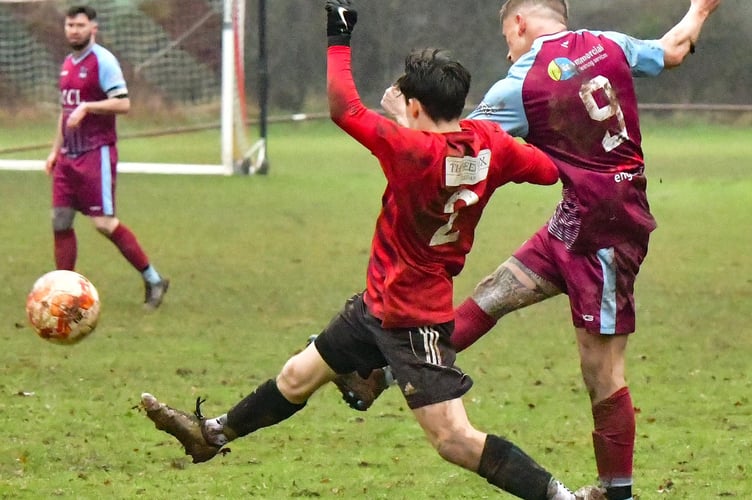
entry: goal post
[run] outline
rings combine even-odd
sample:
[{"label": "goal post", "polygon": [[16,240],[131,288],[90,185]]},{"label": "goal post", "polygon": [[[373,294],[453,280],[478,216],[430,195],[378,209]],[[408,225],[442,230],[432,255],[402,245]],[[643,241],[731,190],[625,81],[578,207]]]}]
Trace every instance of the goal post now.
[{"label": "goal post", "polygon": [[[246,0],[90,0],[90,4],[97,10],[99,26],[97,40],[116,55],[124,71],[133,103],[130,115],[138,122],[138,132],[126,136],[178,134],[200,127],[219,129],[216,165],[207,165],[213,173],[219,170],[226,174],[252,174],[268,172],[265,116],[259,121],[260,138],[252,143],[250,136],[250,116],[256,117],[266,103],[251,101],[245,96],[250,77],[266,78],[246,70]],[[37,116],[50,116],[57,111],[57,77],[64,57],[69,51],[63,35],[65,12],[70,5],[70,0],[0,0],[0,31],[3,39],[0,45],[0,107],[7,116],[34,114],[33,109],[37,109]],[[0,152],[0,169],[6,163],[12,149]],[[15,145],[17,150],[30,149],[35,145]],[[265,0],[258,0],[260,15]],[[164,171],[164,165],[155,170]]]},{"label": "goal post", "polygon": [[234,0],[225,0],[223,11],[222,36],[222,70],[221,115],[221,156],[222,164],[230,173],[235,170],[236,149],[235,144],[235,131],[233,126],[236,120],[234,114],[236,80],[239,80],[236,70],[236,62],[239,49],[235,34],[236,25],[239,24],[236,20],[240,13],[240,9],[236,7],[238,3]]},{"label": "goal post", "polygon": [[259,8],[258,24],[259,28],[259,61],[264,63],[264,70],[259,72],[259,118],[260,138],[249,146],[247,130],[245,125],[249,123],[246,93],[245,48],[245,0],[224,0],[223,19],[222,52],[222,163],[226,168],[231,168],[234,173],[247,174],[267,174],[269,169],[268,159],[266,153],[266,112],[265,29],[265,0],[258,0]]}]

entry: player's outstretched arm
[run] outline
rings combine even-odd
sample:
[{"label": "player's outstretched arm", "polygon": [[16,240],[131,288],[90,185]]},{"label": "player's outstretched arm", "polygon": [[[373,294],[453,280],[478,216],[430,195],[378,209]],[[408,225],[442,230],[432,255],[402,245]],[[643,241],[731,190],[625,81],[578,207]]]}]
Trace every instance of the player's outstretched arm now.
[{"label": "player's outstretched arm", "polygon": [[701,31],[703,24],[710,15],[720,4],[722,0],[691,0],[690,8],[683,18],[659,40],[664,50],[664,67],[668,69],[676,67],[681,64],[688,54],[693,52]]},{"label": "player's outstretched arm", "polygon": [[328,47],[327,52],[327,91],[331,120],[359,142],[371,150],[379,137],[374,131],[380,119],[391,124],[391,121],[365,107],[360,98],[351,72],[351,58],[350,39],[358,17],[350,0],[326,0],[327,23],[326,27]]},{"label": "player's outstretched arm", "polygon": [[[362,102],[353,79],[351,68],[351,56],[350,41],[353,29],[358,19],[351,0],[326,0],[327,23],[326,27],[328,44],[327,55],[327,91],[330,115],[333,122],[378,157],[384,148],[391,149],[398,141],[396,132],[399,128],[393,121],[366,107]],[[386,131],[390,127],[395,130]]]},{"label": "player's outstretched arm", "polygon": [[352,100],[360,102],[352,78],[350,63],[350,42],[353,29],[357,21],[357,13],[352,7],[350,0],[326,0],[325,5],[326,14],[327,52],[327,91],[331,118],[337,123],[341,120]]}]

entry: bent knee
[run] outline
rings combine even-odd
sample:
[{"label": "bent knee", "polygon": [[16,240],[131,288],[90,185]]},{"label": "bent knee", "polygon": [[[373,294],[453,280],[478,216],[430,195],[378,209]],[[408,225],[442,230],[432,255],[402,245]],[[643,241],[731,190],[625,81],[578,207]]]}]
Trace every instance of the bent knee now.
[{"label": "bent knee", "polygon": [[105,236],[109,236],[113,234],[119,223],[118,219],[114,217],[93,217],[92,221],[96,230]]},{"label": "bent knee", "polygon": [[583,380],[588,391],[591,401],[595,403],[607,398],[617,390],[626,385],[626,381],[624,364],[624,360],[620,358],[613,358],[606,356],[599,357],[590,355],[583,355],[580,363]]},{"label": "bent knee", "polygon": [[298,354],[289,359],[285,364],[276,379],[279,390],[288,400],[294,403],[301,403],[307,401],[308,399],[323,382],[318,381],[318,375],[308,370]]},{"label": "bent knee", "polygon": [[291,396],[299,393],[304,381],[303,381],[300,373],[296,366],[293,358],[290,358],[285,364],[277,377],[277,384],[280,390],[287,396]]},{"label": "bent knee", "polygon": [[432,443],[435,449],[441,458],[453,464],[472,470],[476,469],[482,452],[484,439],[481,434],[473,429],[467,429],[463,431],[443,434],[439,436],[434,436]]},{"label": "bent knee", "polygon": [[52,214],[52,223],[53,231],[59,232],[68,230],[72,228],[75,215],[75,209],[68,207],[54,207]]},{"label": "bent knee", "polygon": [[441,458],[451,463],[456,463],[459,458],[459,451],[458,440],[450,438],[448,439],[439,439],[433,443],[434,448]]}]

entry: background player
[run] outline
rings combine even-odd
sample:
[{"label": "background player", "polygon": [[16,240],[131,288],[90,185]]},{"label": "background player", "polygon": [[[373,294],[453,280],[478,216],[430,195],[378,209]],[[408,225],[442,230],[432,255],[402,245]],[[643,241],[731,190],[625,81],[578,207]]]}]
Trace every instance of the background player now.
[{"label": "background player", "polygon": [[[579,350],[582,373],[591,400],[594,423],[593,442],[599,478],[610,500],[632,499],[635,413],[625,376],[626,335],[635,331],[634,281],[648,249],[649,235],[656,225],[648,206],[637,104],[632,77],[658,75],[663,69],[676,67],[693,51],[705,20],[718,6],[721,0],[692,0],[686,16],[659,40],[641,41],[619,33],[586,30],[574,32],[567,30],[568,6],[565,0],[507,0],[500,10],[500,21],[509,50],[507,58],[513,63],[507,77],[493,85],[470,118],[490,119],[551,155],[558,168],[563,185],[563,198],[549,221],[493,273],[479,283],[472,296],[457,309],[452,343],[460,352],[490,330],[503,315],[562,293],[568,294]],[[383,387],[384,376],[377,371],[364,386],[354,375],[335,381],[350,404],[364,410]],[[388,90],[382,103],[386,109],[404,123],[404,107],[397,88]]]},{"label": "background player", "polygon": [[388,181],[371,246],[365,292],[354,295],[312,344],[288,360],[276,378],[264,382],[223,416],[204,420],[197,407],[195,416],[170,408],[145,392],[141,403],[158,428],[175,436],[197,463],[213,458],[230,440],[280,422],[301,410],[314,392],[337,374],[356,370],[365,374],[389,361],[399,378],[403,395],[430,441],[444,459],[479,474],[491,483],[519,497],[538,500],[552,499],[601,498],[597,489],[585,490],[576,497],[509,440],[475,430],[468,420],[461,398],[473,383],[454,363],[455,352],[449,341],[453,323],[453,277],[461,271],[482,212],[495,189],[508,182],[554,183],[557,179],[555,165],[537,149],[519,143],[490,121],[459,121],[470,85],[470,74],[442,50],[428,49],[412,52],[405,61],[405,73],[396,83],[406,99],[408,129],[363,106],[354,84],[351,71],[350,33],[358,17],[348,0],[327,1],[327,81],[331,117],[340,127],[375,154]]},{"label": "background player", "polygon": [[163,279],[151,264],[132,231],[115,216],[115,192],[118,155],[116,145],[116,115],[127,113],[131,107],[127,88],[119,63],[113,54],[94,41],[97,29],[96,10],[87,6],[74,6],[67,11],[65,23],[65,36],[73,51],[63,62],[59,84],[62,109],[52,149],[46,161],[46,172],[53,176],[52,215],[56,269],[73,270],[77,259],[77,242],[73,224],[76,210],[88,216],[98,231],[112,241],[124,256],[142,275],[145,288],[144,306],[148,309],[158,308],[169,286],[169,280]]}]

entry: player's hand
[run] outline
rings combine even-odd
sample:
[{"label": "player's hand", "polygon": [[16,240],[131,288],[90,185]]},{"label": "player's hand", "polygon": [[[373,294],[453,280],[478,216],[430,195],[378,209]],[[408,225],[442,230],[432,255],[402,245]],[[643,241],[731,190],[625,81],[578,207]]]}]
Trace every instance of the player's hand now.
[{"label": "player's hand", "polygon": [[350,35],[357,21],[357,12],[353,9],[351,0],[327,0],[325,6],[327,13],[327,36]]},{"label": "player's hand", "polygon": [[712,13],[713,11],[717,9],[721,2],[721,0],[691,0],[691,4],[695,7],[700,11],[705,13],[708,15]]},{"label": "player's hand", "polygon": [[81,122],[87,114],[87,110],[86,103],[84,102],[79,104],[69,116],[66,122],[66,127],[71,128],[75,128],[79,126]]},{"label": "player's hand", "polygon": [[387,115],[392,117],[401,125],[406,126],[406,104],[404,96],[396,86],[391,86],[386,89],[381,100],[381,105]]},{"label": "player's hand", "polygon": [[56,165],[58,155],[58,151],[51,151],[48,156],[45,163],[45,171],[47,175],[50,175],[54,169]]}]

